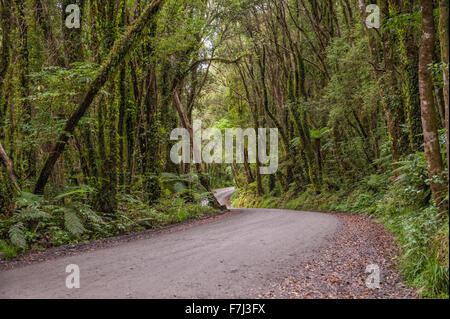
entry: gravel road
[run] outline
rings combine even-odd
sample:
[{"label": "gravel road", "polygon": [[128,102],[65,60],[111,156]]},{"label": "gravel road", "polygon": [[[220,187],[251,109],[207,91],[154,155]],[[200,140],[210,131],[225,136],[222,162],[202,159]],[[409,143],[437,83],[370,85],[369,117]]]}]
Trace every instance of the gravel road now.
[{"label": "gravel road", "polygon": [[[231,209],[228,213],[155,232],[147,232],[69,247],[62,247],[43,255],[29,256],[3,265],[4,271],[0,271],[0,298],[243,298],[417,298],[415,291],[404,284],[393,259],[398,253],[393,237],[384,227],[365,216],[270,209]],[[380,270],[381,288],[369,290],[366,285],[366,266],[375,263]],[[70,264],[78,265],[80,272],[80,289],[66,289],[66,266]],[[221,204],[231,208],[229,198],[235,189],[228,188],[215,191],[215,196]]]},{"label": "gravel road", "polygon": [[[83,253],[78,255],[60,258],[0,272],[0,298],[246,298],[257,297],[263,291],[267,290],[273,282],[279,281],[294,273],[299,261],[306,261],[323,245],[327,243],[327,238],[335,233],[339,224],[339,218],[327,214],[269,209],[236,209],[220,218],[175,232],[159,234],[150,238],[124,243],[117,246]],[[80,270],[80,289],[66,289],[66,267],[70,264],[77,264]],[[222,203],[231,194],[232,189],[218,190],[217,196]]]}]

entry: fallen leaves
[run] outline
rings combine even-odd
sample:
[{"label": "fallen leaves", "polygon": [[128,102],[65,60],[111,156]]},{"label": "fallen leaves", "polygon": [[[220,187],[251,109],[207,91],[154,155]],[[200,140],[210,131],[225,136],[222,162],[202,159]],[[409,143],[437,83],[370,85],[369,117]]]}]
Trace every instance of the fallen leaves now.
[{"label": "fallen leaves", "polygon": [[[407,286],[403,282],[395,261],[399,251],[394,241],[393,235],[388,232],[382,225],[376,223],[366,216],[341,213],[335,213],[343,222],[341,228],[331,240],[329,246],[325,247],[312,259],[299,265],[297,272],[292,278],[287,278],[281,282],[273,284],[269,291],[261,293],[259,297],[266,298],[343,299],[372,299],[391,298],[398,299],[418,297],[413,288]],[[369,264],[379,264],[381,281],[379,289],[368,289],[365,283],[368,275],[365,271]]]}]

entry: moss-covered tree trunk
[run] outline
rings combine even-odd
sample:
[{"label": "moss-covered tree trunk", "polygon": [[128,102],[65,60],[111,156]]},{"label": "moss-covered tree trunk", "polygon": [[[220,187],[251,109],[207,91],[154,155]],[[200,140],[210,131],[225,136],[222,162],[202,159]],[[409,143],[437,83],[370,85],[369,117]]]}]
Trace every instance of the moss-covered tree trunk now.
[{"label": "moss-covered tree trunk", "polygon": [[445,125],[447,136],[447,168],[450,169],[450,165],[449,158],[450,154],[449,149],[449,102],[449,62],[449,0],[440,0],[439,5],[439,34],[441,50],[441,59],[443,63],[443,88],[444,104],[445,116],[444,114],[445,121]]},{"label": "moss-covered tree trunk", "polygon": [[11,48],[10,32],[11,16],[11,10],[6,0],[0,0],[0,24],[2,32],[1,34],[2,42],[1,40],[0,63],[0,140],[5,136],[4,121],[7,115],[7,100],[8,94],[4,93],[6,77],[9,65]]},{"label": "moss-covered tree trunk", "polygon": [[141,16],[131,25],[125,33],[114,45],[106,60],[102,65],[96,76],[89,87],[77,109],[67,121],[63,132],[58,139],[52,150],[52,151],[43,168],[34,189],[34,193],[39,194],[43,193],[46,184],[56,162],[63,152],[68,141],[79,121],[84,115],[92,103],[93,99],[115,69],[123,60],[134,42],[136,36],[140,34],[149,20],[160,10],[163,0],[154,0],[148,4]]},{"label": "moss-covered tree trunk", "polygon": [[428,173],[431,180],[430,184],[433,197],[441,212],[445,209],[443,201],[443,197],[445,193],[445,186],[441,183],[435,181],[436,178],[439,178],[444,169],[440,149],[439,138],[437,129],[433,93],[433,83],[432,72],[429,66],[432,62],[433,53],[435,42],[435,30],[433,12],[433,3],[428,0],[420,0],[422,16],[421,20],[422,32],[422,41],[419,56],[419,83],[421,103],[421,116],[423,132],[425,155],[428,166]]},{"label": "moss-covered tree trunk", "polygon": [[[420,97],[418,85],[418,69],[419,51],[418,40],[415,35],[415,27],[406,22],[404,25],[397,28],[397,33],[399,38],[400,56],[403,67],[401,69],[403,82],[403,86],[406,120],[408,127],[410,150],[414,152],[419,149],[422,144],[422,133],[420,107]],[[404,14],[412,15],[419,8],[415,5],[415,1],[409,1],[389,0],[390,5],[395,11],[397,15]]]},{"label": "moss-covered tree trunk", "polygon": [[[33,115],[33,107],[29,99],[27,99],[30,93],[29,68],[30,60],[28,42],[28,23],[26,15],[26,2],[23,0],[15,0],[15,7],[16,7],[19,36],[19,54],[18,58],[17,69],[19,76],[19,80],[20,86],[19,90],[20,94],[20,105],[24,112],[23,122],[25,123],[23,134],[28,135],[32,135],[31,127],[31,123]],[[24,153],[26,164],[25,172],[26,176],[33,178],[36,174],[36,152],[34,146],[31,144],[26,146]]]},{"label": "moss-covered tree trunk", "polygon": [[52,20],[47,1],[43,0],[34,0],[35,18],[36,22],[40,27],[43,34],[43,38],[46,50],[47,50],[48,62],[51,65],[64,66],[65,64],[64,57],[59,50],[57,41],[51,25]]},{"label": "moss-covered tree trunk", "polygon": [[[395,67],[399,62],[395,53],[396,40],[395,35],[392,31],[386,30],[383,34],[381,41],[383,46],[384,73],[380,80],[380,84],[383,88],[383,96],[388,130],[392,146],[392,153],[394,161],[398,161],[402,155],[407,152],[409,143],[407,134],[404,133],[401,126],[405,122],[405,108],[402,94]],[[389,4],[387,0],[382,0],[380,9],[384,16],[383,19],[387,20],[391,17]]]},{"label": "moss-covered tree trunk", "polygon": [[[71,63],[84,60],[84,56],[82,39],[83,19],[82,21],[84,6],[84,1],[80,0],[63,0],[61,4],[61,14],[62,22],[61,27],[63,36],[64,54],[66,67],[69,67]],[[66,25],[66,17],[69,15],[66,12],[66,7],[72,4],[77,4],[80,10],[80,28],[68,28]]]},{"label": "moss-covered tree trunk", "polygon": [[13,164],[2,145],[0,141],[0,156],[1,162],[4,166],[6,169],[7,174],[12,184],[15,188],[16,192],[20,188],[18,182],[16,174],[15,175]]}]

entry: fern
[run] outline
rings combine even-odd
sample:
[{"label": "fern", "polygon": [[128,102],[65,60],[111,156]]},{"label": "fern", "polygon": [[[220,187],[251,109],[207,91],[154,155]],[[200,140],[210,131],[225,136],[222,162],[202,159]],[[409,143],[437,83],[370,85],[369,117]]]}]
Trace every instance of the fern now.
[{"label": "fern", "polygon": [[16,203],[19,208],[28,207],[37,207],[41,205],[45,200],[40,196],[30,193],[21,191],[19,195],[16,200]]},{"label": "fern", "polygon": [[80,235],[86,231],[78,216],[72,211],[66,211],[64,215],[65,224],[65,228],[71,233],[77,236]]},{"label": "fern", "polygon": [[44,211],[31,206],[23,209],[16,215],[15,216],[15,220],[20,221],[32,221],[44,219],[47,219],[51,217],[51,215]]},{"label": "fern", "polygon": [[25,248],[26,246],[26,242],[23,223],[19,222],[15,224],[9,229],[9,236],[12,244],[16,246],[21,248]]},{"label": "fern", "polygon": [[104,224],[106,224],[102,218],[89,207],[85,205],[82,205],[84,206],[78,208],[78,212],[83,216],[95,223]]},{"label": "fern", "polygon": [[179,176],[175,174],[167,172],[162,172],[160,176],[163,181],[169,181],[167,182],[173,181],[177,181],[179,180]]},{"label": "fern", "polygon": [[177,182],[190,183],[194,183],[196,184],[200,182],[198,174],[192,173],[178,175],[171,173],[164,172],[162,173],[161,173],[160,177],[163,182],[171,182],[175,183]]},{"label": "fern", "polygon": [[86,185],[81,185],[79,186],[70,188],[66,191],[60,194],[55,197],[55,200],[59,200],[75,195],[82,195],[93,192],[95,190],[94,189]]}]

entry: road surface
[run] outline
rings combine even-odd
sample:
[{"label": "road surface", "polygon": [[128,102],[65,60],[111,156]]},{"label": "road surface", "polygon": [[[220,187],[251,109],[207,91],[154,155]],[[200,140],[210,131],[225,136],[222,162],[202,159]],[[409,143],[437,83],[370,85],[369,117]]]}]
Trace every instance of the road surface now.
[{"label": "road surface", "polygon": [[[178,231],[159,234],[151,238],[128,242],[112,247],[81,253],[75,256],[63,257],[10,270],[0,272],[0,298],[251,298],[266,290],[275,282],[281,281],[297,271],[300,263],[314,256],[338,229],[340,221],[337,217],[328,214],[271,209],[233,209],[231,214]],[[80,289],[70,289],[66,288],[66,267],[70,264],[78,265],[80,270]],[[234,189],[217,190],[216,195],[220,202],[229,205],[227,200]]]},{"label": "road surface", "polygon": [[228,209],[232,208],[232,206],[229,200],[235,189],[234,187],[229,187],[227,188],[219,189],[215,191],[214,195],[218,201],[221,205],[225,205]]}]

